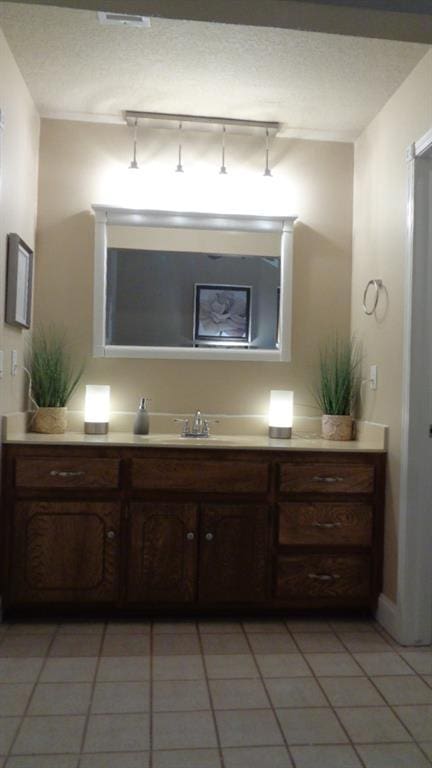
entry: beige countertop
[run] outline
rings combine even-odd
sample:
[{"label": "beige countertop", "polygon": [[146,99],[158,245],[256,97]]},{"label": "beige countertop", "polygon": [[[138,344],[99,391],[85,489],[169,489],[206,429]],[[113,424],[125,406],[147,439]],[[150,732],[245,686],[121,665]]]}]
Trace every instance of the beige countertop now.
[{"label": "beige countertop", "polygon": [[156,448],[161,447],[178,448],[262,450],[348,452],[371,452],[378,453],[385,452],[384,444],[376,440],[359,439],[351,441],[330,441],[312,437],[294,437],[288,440],[271,439],[266,436],[256,435],[213,435],[208,438],[183,438],[175,434],[152,434],[144,436],[137,436],[132,434],[112,431],[107,435],[88,435],[78,432],[70,432],[60,435],[48,435],[36,433],[17,432],[8,435],[4,442],[8,444],[42,445],[49,446],[92,446]]}]

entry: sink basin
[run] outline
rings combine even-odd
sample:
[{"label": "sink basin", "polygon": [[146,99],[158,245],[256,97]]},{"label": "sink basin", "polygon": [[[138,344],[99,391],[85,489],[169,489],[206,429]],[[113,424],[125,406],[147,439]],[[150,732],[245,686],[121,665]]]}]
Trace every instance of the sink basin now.
[{"label": "sink basin", "polygon": [[216,446],[230,446],[238,444],[242,442],[242,438],[235,436],[222,436],[212,435],[208,437],[183,437],[179,435],[171,435],[155,434],[153,435],[142,436],[143,441],[150,442],[154,444],[177,446],[198,446],[202,447],[210,444]]}]

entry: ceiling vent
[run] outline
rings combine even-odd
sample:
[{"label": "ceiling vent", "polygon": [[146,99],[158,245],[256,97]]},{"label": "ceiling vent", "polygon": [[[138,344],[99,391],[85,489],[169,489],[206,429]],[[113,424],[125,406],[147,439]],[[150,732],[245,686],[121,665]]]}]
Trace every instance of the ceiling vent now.
[{"label": "ceiling vent", "polygon": [[150,18],[144,16],[133,14],[128,14],[108,12],[103,12],[101,11],[97,13],[100,24],[105,25],[125,26],[132,27],[149,28],[151,25]]}]

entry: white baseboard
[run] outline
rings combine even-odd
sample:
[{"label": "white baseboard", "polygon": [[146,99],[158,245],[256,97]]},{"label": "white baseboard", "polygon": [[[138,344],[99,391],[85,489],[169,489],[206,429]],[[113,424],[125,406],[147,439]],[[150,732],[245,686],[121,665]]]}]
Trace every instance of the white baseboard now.
[{"label": "white baseboard", "polygon": [[378,601],[378,606],[375,617],[378,622],[396,641],[400,641],[400,625],[399,612],[396,603],[395,603],[382,593],[381,594]]}]

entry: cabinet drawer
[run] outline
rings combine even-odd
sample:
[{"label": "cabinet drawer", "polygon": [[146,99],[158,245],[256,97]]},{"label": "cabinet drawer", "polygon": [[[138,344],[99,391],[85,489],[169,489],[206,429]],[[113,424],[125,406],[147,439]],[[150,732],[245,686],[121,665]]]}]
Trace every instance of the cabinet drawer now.
[{"label": "cabinet drawer", "polygon": [[374,467],[368,464],[342,463],[331,463],[318,462],[314,463],[279,463],[279,490],[284,493],[322,493],[326,494],[343,493],[372,493],[374,489]]},{"label": "cabinet drawer", "polygon": [[314,598],[367,598],[370,593],[371,580],[370,575],[370,562],[368,557],[359,555],[348,556],[307,554],[289,557],[282,557],[278,559],[276,588],[276,597],[281,599],[309,597]]},{"label": "cabinet drawer", "polygon": [[216,493],[246,493],[265,494],[268,488],[269,466],[267,462],[246,462],[179,459],[144,459],[132,461],[132,483],[135,488],[142,489],[185,491],[196,491]]},{"label": "cabinet drawer", "polygon": [[66,458],[57,459],[47,458],[25,458],[15,460],[15,485],[19,488],[44,488],[49,489],[78,488],[96,489],[101,488],[117,488],[119,484],[119,461],[115,459],[102,459]]},{"label": "cabinet drawer", "polygon": [[372,507],[367,504],[334,502],[292,502],[279,504],[279,535],[278,540],[281,545],[334,545],[370,546],[372,539]]}]

